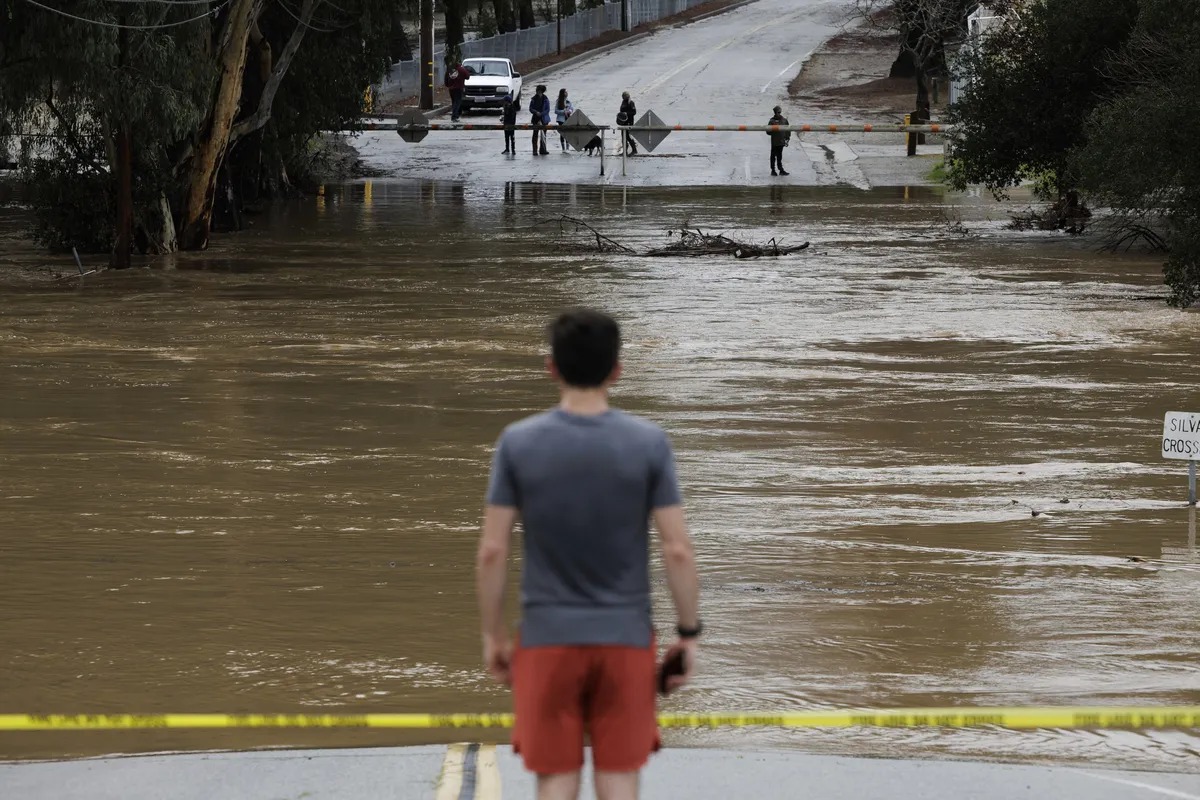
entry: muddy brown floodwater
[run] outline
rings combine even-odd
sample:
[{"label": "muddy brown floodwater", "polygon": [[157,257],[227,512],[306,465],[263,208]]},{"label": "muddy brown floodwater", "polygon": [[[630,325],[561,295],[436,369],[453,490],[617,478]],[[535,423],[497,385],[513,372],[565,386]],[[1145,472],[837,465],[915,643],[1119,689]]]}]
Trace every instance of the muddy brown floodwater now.
[{"label": "muddy brown floodwater", "polygon": [[[615,311],[627,329],[626,373],[617,402],[664,424],[675,442],[701,562],[707,635],[697,687],[668,703],[669,710],[787,710],[851,706],[1200,703],[1200,560],[1185,503],[1185,465],[1158,457],[1163,412],[1197,409],[1200,315],[1168,310],[1156,261],[1096,255],[1092,244],[1000,232],[1004,208],[977,198],[827,189],[629,191],[545,186],[479,187],[378,182],[337,187],[258,218],[254,229],[165,268],[55,284],[29,270],[49,257],[13,242],[9,210],[0,318],[0,523],[0,710],[7,712],[426,712],[507,710],[510,698],[482,677],[472,585],[473,552],[490,447],[504,424],[554,401],[540,368],[542,324],[557,308],[585,302]],[[866,755],[998,758],[1200,771],[1200,736],[1176,733],[720,730],[670,733],[669,743],[784,748]],[[0,758],[186,749],[415,743],[462,738],[458,732],[236,731],[0,734]],[[758,239],[812,240],[811,251],[785,260],[667,260],[575,253],[531,224],[566,211],[636,245],[658,244],[682,221]],[[945,234],[942,216],[961,217],[972,238]]]}]

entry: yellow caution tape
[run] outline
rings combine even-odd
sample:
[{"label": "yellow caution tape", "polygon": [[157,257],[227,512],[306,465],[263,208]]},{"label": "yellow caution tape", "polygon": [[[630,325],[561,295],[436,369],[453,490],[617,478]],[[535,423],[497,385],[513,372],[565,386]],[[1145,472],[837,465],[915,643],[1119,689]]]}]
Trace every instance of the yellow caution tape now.
[{"label": "yellow caution tape", "polygon": [[[895,728],[953,728],[996,727],[1012,729],[1200,729],[1200,706],[1172,707],[1047,707],[917,708],[878,710],[680,714],[663,714],[658,717],[659,726],[671,728],[761,727],[810,728],[880,727]],[[515,717],[511,714],[442,714],[376,713],[356,715],[338,714],[130,714],[70,715],[0,714],[0,731],[255,728],[386,728],[390,729],[511,728]]]}]

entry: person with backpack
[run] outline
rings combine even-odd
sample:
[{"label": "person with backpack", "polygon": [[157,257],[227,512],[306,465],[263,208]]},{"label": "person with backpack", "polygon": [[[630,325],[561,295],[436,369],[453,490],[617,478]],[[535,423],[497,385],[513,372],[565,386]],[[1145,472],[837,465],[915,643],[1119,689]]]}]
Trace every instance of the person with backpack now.
[{"label": "person with backpack", "polygon": [[458,122],[460,118],[462,102],[465,94],[465,85],[470,73],[461,63],[456,51],[448,57],[444,83],[449,92],[452,104],[451,121]]},{"label": "person with backpack", "polygon": [[503,154],[516,154],[515,133],[516,118],[519,110],[518,105],[514,101],[511,93],[505,96],[502,108],[502,121],[504,133],[505,147]]},{"label": "person with backpack", "polygon": [[[771,139],[771,176],[781,175],[786,176],[790,174],[783,167],[782,157],[784,148],[788,146],[792,135],[790,131],[767,131]],[[778,105],[773,108],[774,115],[768,122],[768,126],[789,126],[790,124],[787,118],[782,115],[782,108]]]},{"label": "person with backpack", "polygon": [[559,129],[561,147],[563,152],[567,152],[568,147],[566,138],[562,131],[562,127],[567,120],[574,111],[574,106],[568,98],[568,91],[564,88],[559,92],[555,107],[556,122]]},{"label": "person with backpack", "polygon": [[546,85],[538,85],[529,106],[533,128],[533,156],[542,155],[548,155],[546,143],[546,130],[551,118],[550,113],[551,109],[549,100],[546,94]]},{"label": "person with backpack", "polygon": [[[622,93],[622,103],[617,118],[617,125],[622,126],[634,125],[637,109],[628,92]],[[638,151],[634,139],[630,136],[628,131],[622,131],[624,146],[629,155],[637,155]]]}]

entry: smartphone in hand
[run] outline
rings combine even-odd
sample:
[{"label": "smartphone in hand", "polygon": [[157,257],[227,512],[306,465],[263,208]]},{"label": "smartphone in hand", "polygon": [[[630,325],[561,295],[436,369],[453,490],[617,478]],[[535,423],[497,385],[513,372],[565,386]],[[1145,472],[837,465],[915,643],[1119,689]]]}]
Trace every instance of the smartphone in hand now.
[{"label": "smartphone in hand", "polygon": [[686,671],[684,658],[685,654],[681,648],[669,653],[659,667],[657,681],[658,687],[658,693],[665,696],[669,694],[668,679],[673,676],[683,675]]}]

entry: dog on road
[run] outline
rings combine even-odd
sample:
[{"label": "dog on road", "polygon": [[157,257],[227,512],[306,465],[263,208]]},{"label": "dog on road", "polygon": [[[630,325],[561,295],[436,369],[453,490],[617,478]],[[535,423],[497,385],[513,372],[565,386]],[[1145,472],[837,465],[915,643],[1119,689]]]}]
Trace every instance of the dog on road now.
[{"label": "dog on road", "polygon": [[593,156],[603,145],[602,139],[599,135],[595,135],[585,146],[584,149],[587,153],[589,157]]}]

